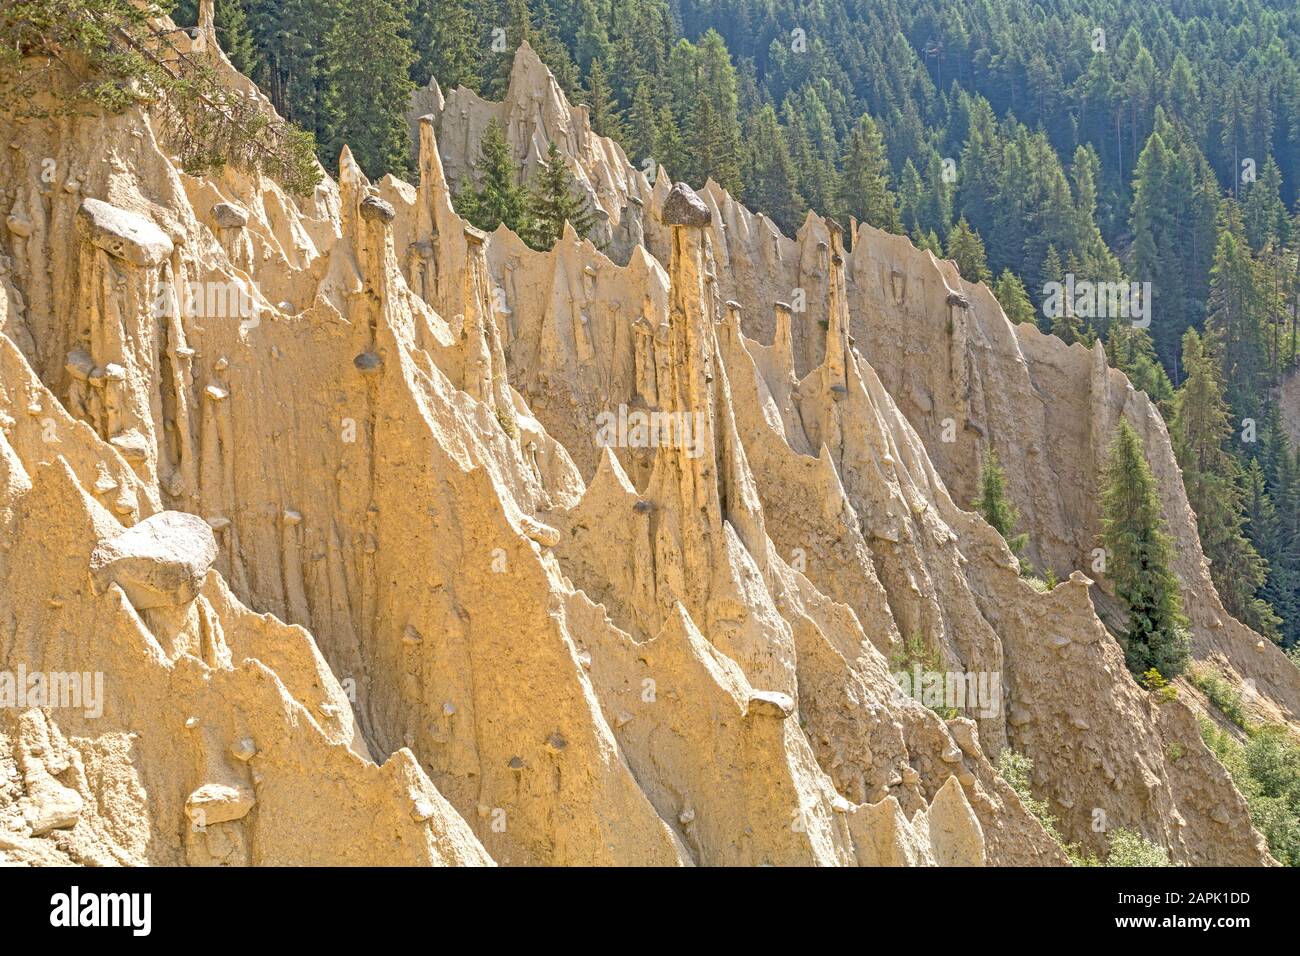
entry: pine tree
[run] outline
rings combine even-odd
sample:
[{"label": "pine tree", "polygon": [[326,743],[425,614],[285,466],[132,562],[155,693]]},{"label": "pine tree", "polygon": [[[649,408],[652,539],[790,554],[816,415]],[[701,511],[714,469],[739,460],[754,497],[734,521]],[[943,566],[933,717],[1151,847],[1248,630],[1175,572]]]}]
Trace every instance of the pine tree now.
[{"label": "pine tree", "polygon": [[977,232],[971,229],[963,216],[949,231],[947,239],[947,257],[955,262],[963,278],[970,282],[982,282],[989,283],[993,280],[987,264],[983,241]]},{"label": "pine tree", "polygon": [[1288,541],[1268,487],[1268,480],[1258,458],[1251,458],[1245,470],[1245,494],[1246,532],[1251,542],[1267,563],[1267,576],[1258,594],[1280,618],[1279,639],[1287,646],[1294,644],[1300,631],[1300,581],[1295,552],[1295,541]]},{"label": "pine tree", "polygon": [[1135,677],[1154,667],[1167,680],[1183,672],[1189,658],[1189,641],[1181,611],[1178,583],[1170,567],[1170,542],[1166,535],[1154,478],[1145,458],[1141,440],[1126,419],[1122,419],[1112,440],[1102,479],[1102,543],[1107,553],[1105,573],[1115,594],[1129,613],[1123,637],[1127,665]]},{"label": "pine tree", "polygon": [[401,0],[342,0],[341,11],[325,41],[325,65],[326,103],[332,115],[331,138],[327,145],[332,166],[344,144],[348,145],[361,169],[372,179],[387,173],[409,177],[411,168],[410,135],[406,115],[413,86],[408,74],[415,57],[408,40],[409,26]]},{"label": "pine tree", "polygon": [[884,230],[897,233],[903,231],[897,201],[889,186],[889,165],[879,128],[869,114],[863,114],[849,136],[844,150],[840,203],[844,214]]},{"label": "pine tree", "polygon": [[412,8],[412,39],[416,57],[412,70],[412,79],[420,87],[426,86],[432,76],[436,78],[445,93],[461,85],[477,90],[479,84],[480,46],[477,35],[478,31],[469,0],[414,0]]},{"label": "pine tree", "polygon": [[918,211],[918,215],[922,228],[941,234],[946,234],[952,224],[953,210],[953,186],[945,181],[943,161],[936,151],[932,150],[926,169],[924,190]]},{"label": "pine tree", "polygon": [[591,63],[586,87],[584,100],[589,110],[592,129],[599,135],[621,140],[623,136],[622,121],[607,78],[603,61],[595,58]]},{"label": "pine tree", "polygon": [[1289,220],[1281,195],[1281,173],[1273,157],[1269,156],[1259,177],[1249,188],[1246,194],[1242,210],[1245,233],[1253,250],[1259,252],[1269,241],[1283,245],[1289,238]]},{"label": "pine tree", "polygon": [[1108,363],[1126,374],[1134,388],[1142,391],[1165,412],[1169,412],[1174,395],[1172,384],[1156,356],[1151,337],[1145,329],[1137,328],[1126,322],[1113,322],[1110,327],[1105,345]]},{"label": "pine tree", "polygon": [[673,112],[669,106],[665,105],[659,108],[656,119],[654,156],[658,164],[662,165],[672,176],[686,178],[692,165],[686,156],[683,138]]},{"label": "pine tree", "polygon": [[628,130],[626,139],[629,159],[638,167],[648,158],[655,158],[657,150],[657,129],[658,123],[654,100],[649,80],[643,79],[637,84],[633,97],[628,119]]},{"label": "pine tree", "polygon": [[700,40],[696,60],[698,83],[688,124],[691,151],[696,159],[693,178],[700,186],[710,177],[734,195],[742,195],[741,162],[741,142],[736,89],[736,75],[723,38],[711,28]]},{"label": "pine tree", "polygon": [[980,496],[973,502],[973,506],[983,517],[1003,538],[1012,552],[1019,559],[1022,573],[1028,572],[1028,564],[1020,555],[1027,543],[1029,535],[1015,532],[1019,519],[1018,512],[1007,496],[1005,474],[993,449],[989,447],[983,459],[980,474]]},{"label": "pine tree", "polygon": [[214,20],[219,44],[229,60],[236,69],[248,76],[252,76],[258,67],[259,58],[247,13],[241,0],[214,0]]},{"label": "pine tree", "polygon": [[549,249],[561,238],[566,220],[573,227],[578,236],[585,236],[595,221],[586,201],[575,194],[575,181],[556,145],[552,141],[549,145],[545,163],[538,172],[528,195],[528,209],[530,217],[526,239],[532,247],[543,250]]},{"label": "pine tree", "polygon": [[898,195],[899,201],[901,223],[908,234],[914,236],[920,233],[920,220],[919,216],[923,187],[920,176],[910,158],[905,161],[901,175]]},{"label": "pine tree", "polygon": [[769,104],[752,117],[748,125],[746,160],[744,175],[745,189],[744,199],[750,208],[765,213],[785,232],[791,232],[798,226],[800,215],[804,208],[803,201],[796,189],[794,168],[785,138],[773,107]]},{"label": "pine tree", "polygon": [[1007,317],[1012,323],[1036,322],[1036,313],[1022,281],[1009,269],[1004,269],[994,288],[994,294]]},{"label": "pine tree", "polygon": [[[1065,291],[1061,292],[1056,298],[1051,309],[1045,301],[1044,314],[1048,321],[1048,330],[1068,345],[1084,342],[1084,329],[1074,310],[1074,303]],[[1064,290],[1067,270],[1062,263],[1056,245],[1049,245],[1042,268],[1044,283],[1055,283]]]},{"label": "pine tree", "polygon": [[518,184],[519,169],[512,155],[500,123],[494,119],[487,125],[479,145],[480,156],[474,167],[479,184],[478,189],[466,188],[457,199],[456,205],[459,211],[477,227],[490,232],[502,223],[520,235],[528,235],[529,223],[526,190]]},{"label": "pine tree", "polygon": [[1256,631],[1277,639],[1279,620],[1268,605],[1256,596],[1267,576],[1267,565],[1243,532],[1246,519],[1239,465],[1225,447],[1233,431],[1218,371],[1195,328],[1185,332],[1182,358],[1185,381],[1177,396],[1174,415],[1169,428],[1171,441],[1182,473],[1188,501],[1197,518],[1197,526],[1204,553],[1209,560],[1212,579],[1228,611]]},{"label": "pine tree", "polygon": [[1228,220],[1221,230],[1212,268],[1206,332],[1220,361],[1228,402],[1236,418],[1258,418],[1269,385],[1267,348],[1263,319],[1264,300],[1255,263],[1240,232],[1233,208],[1229,206]]}]

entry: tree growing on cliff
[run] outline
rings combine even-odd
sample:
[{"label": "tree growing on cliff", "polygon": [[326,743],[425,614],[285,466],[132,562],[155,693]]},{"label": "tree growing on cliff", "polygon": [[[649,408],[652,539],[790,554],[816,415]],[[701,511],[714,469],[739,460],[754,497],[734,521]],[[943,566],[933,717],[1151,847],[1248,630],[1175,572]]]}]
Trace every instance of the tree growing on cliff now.
[{"label": "tree growing on cliff", "polygon": [[466,186],[456,198],[456,209],[478,228],[490,232],[503,223],[518,234],[526,234],[529,227],[527,191],[519,183],[518,168],[499,122],[494,119],[488,124],[480,141],[480,154],[475,166],[479,182],[478,189]]},{"label": "tree growing on cliff", "polygon": [[947,257],[955,262],[963,278],[970,282],[979,282],[992,283],[992,278],[987,263],[984,244],[978,233],[971,228],[963,216],[950,230],[947,237]]},{"label": "tree growing on cliff", "polygon": [[1112,440],[1102,478],[1102,543],[1106,552],[1106,577],[1128,613],[1128,623],[1123,638],[1127,666],[1136,677],[1154,667],[1168,680],[1185,670],[1189,655],[1189,641],[1182,612],[1177,580],[1170,567],[1170,543],[1166,535],[1154,478],[1145,457],[1141,440],[1127,420],[1122,419]]},{"label": "tree growing on cliff", "polygon": [[575,194],[574,178],[555,143],[550,142],[545,163],[538,172],[527,196],[527,206],[530,218],[526,240],[532,247],[542,250],[550,249],[562,236],[565,222],[569,222],[580,237],[585,236],[592,226],[594,219],[585,199]]},{"label": "tree growing on cliff", "polygon": [[161,5],[129,0],[30,0],[0,7],[0,112],[30,118],[80,112],[88,107],[114,114],[140,107],[161,118],[165,137],[187,172],[196,175],[213,172],[226,165],[266,174],[295,194],[309,193],[320,180],[312,134],[280,119],[221,80],[200,50],[183,50],[160,25]]},{"label": "tree growing on cliff", "polygon": [[1007,495],[1005,473],[1001,467],[995,451],[990,447],[984,456],[980,474],[980,495],[972,504],[990,525],[1001,535],[1020,562],[1022,573],[1028,572],[1028,564],[1020,555],[1028,540],[1028,534],[1015,532],[1019,517],[1018,512]]},{"label": "tree growing on cliff", "polygon": [[1036,312],[1021,279],[1009,269],[1004,269],[994,288],[994,294],[1009,320],[1016,324],[1028,322],[1032,323],[1036,322]]}]

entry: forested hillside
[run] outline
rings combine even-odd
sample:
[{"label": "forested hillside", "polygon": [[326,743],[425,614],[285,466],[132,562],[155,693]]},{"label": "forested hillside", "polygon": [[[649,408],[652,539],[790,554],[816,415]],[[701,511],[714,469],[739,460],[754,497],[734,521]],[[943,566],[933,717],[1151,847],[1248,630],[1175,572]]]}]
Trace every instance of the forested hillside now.
[{"label": "forested hillside", "polygon": [[[1229,608],[1245,622],[1290,646],[1300,637],[1300,463],[1285,437],[1272,392],[1297,363],[1300,227],[1294,214],[1300,185],[1300,7],[1288,0],[1186,0],[1157,4],[1127,0],[936,0],[832,3],[788,0],[217,0],[217,29],[233,62],[260,82],[282,113],[313,132],[327,167],[346,141],[369,175],[410,172],[405,114],[411,89],[435,77],[445,90],[462,84],[490,98],[503,93],[514,49],[527,38],[572,97],[589,105],[595,131],[619,140],[633,162],[652,172],[656,163],[697,186],[710,177],[792,233],[808,210],[869,221],[956,261],[967,279],[988,281],[1013,321],[1035,321],[1068,342],[1104,340],[1110,361],[1159,402],[1170,425],[1216,581]],[[511,196],[507,223],[534,241],[557,232],[529,215],[538,204]],[[1137,283],[1134,315],[1080,289],[1103,282]],[[466,195],[466,213],[492,227],[502,216]],[[193,21],[183,2],[176,20]],[[485,164],[503,162],[485,149]]]}]

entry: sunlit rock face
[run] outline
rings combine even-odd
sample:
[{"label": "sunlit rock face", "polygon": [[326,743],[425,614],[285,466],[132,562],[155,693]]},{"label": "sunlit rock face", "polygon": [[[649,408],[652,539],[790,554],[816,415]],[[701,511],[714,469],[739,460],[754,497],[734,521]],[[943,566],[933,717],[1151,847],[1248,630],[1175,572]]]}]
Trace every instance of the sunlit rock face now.
[{"label": "sunlit rock face", "polygon": [[[1026,754],[1065,839],[1100,853],[1107,826],[1135,829],[1190,865],[1269,863],[1240,795],[1200,740],[1192,710],[1141,691],[1095,610],[1106,583],[1084,575],[1097,524],[1091,492],[1107,436],[1122,413],[1141,431],[1162,489],[1200,653],[1258,680],[1261,707],[1290,718],[1300,689],[1213,594],[1160,417],[1099,356],[1009,324],[990,295],[903,239],[811,217],[792,240],[710,183],[700,191],[632,169],[523,47],[504,104],[428,89],[412,105],[419,182],[368,181],[345,149],[338,178],[299,198],[259,175],[185,176],[142,114],[17,123],[0,166],[0,698],[0,859],[39,864],[1029,865],[1066,863],[1066,856],[992,766],[1008,746]],[[550,251],[535,252],[504,228],[486,236],[456,215],[450,195],[494,116],[521,160],[532,164],[556,141],[602,216],[591,238],[568,231]],[[1048,594],[1029,586],[999,535],[967,510],[981,452],[992,444],[1005,460],[1040,561],[1064,579]],[[215,68],[255,96],[210,41]],[[37,174],[48,157],[60,172],[53,187]]]}]

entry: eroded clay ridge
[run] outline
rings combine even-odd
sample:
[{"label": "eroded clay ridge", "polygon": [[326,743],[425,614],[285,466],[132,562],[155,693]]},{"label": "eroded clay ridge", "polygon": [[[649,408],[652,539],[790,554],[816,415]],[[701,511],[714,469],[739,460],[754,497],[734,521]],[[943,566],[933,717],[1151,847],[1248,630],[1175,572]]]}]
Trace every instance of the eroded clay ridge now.
[{"label": "eroded clay ridge", "polygon": [[[1124,410],[1143,427],[1192,582],[1204,564],[1177,521],[1191,521],[1157,415],[1100,358],[1008,324],[990,295],[903,241],[857,228],[850,253],[835,226],[812,218],[792,241],[718,191],[647,183],[540,79],[536,101],[601,171],[592,180],[641,199],[606,209],[612,260],[570,232],[548,253],[534,253],[504,229],[485,237],[454,214],[433,118],[416,121],[420,182],[368,182],[345,149],[338,179],[297,200],[261,176],[187,177],[141,113],[13,123],[0,166],[0,672],[44,675],[79,695],[0,708],[0,857],[23,863],[816,864],[1025,864],[1066,862],[1062,852],[989,763],[1007,745],[1027,754],[1065,837],[1099,853],[1097,819],[1139,831],[1191,865],[1272,862],[1226,773],[1201,742],[1192,710],[1181,701],[1158,704],[1133,683],[1079,573],[1045,595],[1026,584],[998,534],[964,509],[981,440],[1028,464],[1013,485],[1039,537],[1040,556],[1069,568],[1091,532],[1088,490],[1108,426]],[[948,721],[897,690],[889,654],[916,633],[930,638],[947,670],[997,677],[996,699]],[[1224,615],[1207,580],[1194,613],[1200,653],[1217,652],[1258,680],[1270,707],[1292,715],[1295,687],[1268,673],[1251,634]],[[673,441],[628,441],[625,425],[636,410],[676,424]],[[939,447],[931,420],[960,414],[961,441]],[[255,97],[209,39],[202,56]],[[472,144],[479,106],[454,93]],[[803,288],[806,313],[779,306]],[[510,112],[531,122],[512,82]],[[525,48],[514,72],[535,72]]]}]

